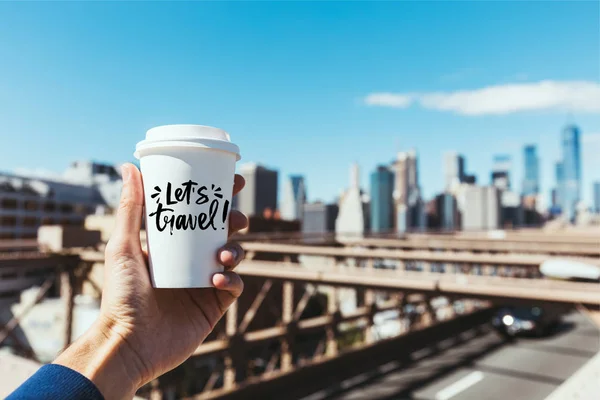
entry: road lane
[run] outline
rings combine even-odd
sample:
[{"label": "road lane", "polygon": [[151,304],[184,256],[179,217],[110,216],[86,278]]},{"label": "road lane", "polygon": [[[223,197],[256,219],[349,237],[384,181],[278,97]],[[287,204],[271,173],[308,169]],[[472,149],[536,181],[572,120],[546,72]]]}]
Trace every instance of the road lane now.
[{"label": "road lane", "polygon": [[581,314],[575,313],[565,317],[562,325],[554,335],[542,338],[520,338],[513,342],[506,342],[491,330],[460,345],[448,347],[441,344],[433,355],[424,352],[412,355],[414,362],[407,367],[399,362],[393,362],[381,367],[378,377],[370,375],[364,379],[357,377],[340,383],[335,391],[322,391],[306,398],[308,400],[334,399],[355,400],[409,399],[428,400],[507,400],[543,400],[600,350],[600,334],[597,328]]}]

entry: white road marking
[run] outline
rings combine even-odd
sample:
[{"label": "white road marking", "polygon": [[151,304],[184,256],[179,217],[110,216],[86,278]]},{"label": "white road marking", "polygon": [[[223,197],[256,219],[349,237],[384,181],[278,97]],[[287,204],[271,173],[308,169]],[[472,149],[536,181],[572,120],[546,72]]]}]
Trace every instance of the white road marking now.
[{"label": "white road marking", "polygon": [[453,397],[463,391],[474,385],[480,381],[484,378],[484,374],[479,371],[475,371],[455,382],[438,392],[435,396],[435,400],[447,400]]}]

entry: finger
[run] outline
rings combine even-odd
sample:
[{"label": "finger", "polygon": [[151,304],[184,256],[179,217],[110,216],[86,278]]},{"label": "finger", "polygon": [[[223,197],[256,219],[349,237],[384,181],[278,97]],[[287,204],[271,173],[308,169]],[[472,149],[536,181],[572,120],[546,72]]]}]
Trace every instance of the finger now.
[{"label": "finger", "polygon": [[143,214],[143,185],[140,172],[134,165],[127,163],[122,166],[122,173],[123,185],[120,202],[117,211],[115,228],[111,237],[111,247],[116,247],[122,251],[125,247],[131,251],[141,251],[140,236]]},{"label": "finger", "polygon": [[233,196],[237,194],[242,190],[245,185],[245,181],[244,177],[238,174],[237,173],[234,177]]},{"label": "finger", "polygon": [[239,231],[240,230],[245,229],[248,225],[248,218],[244,214],[237,210],[233,210],[230,214],[229,219],[229,230],[228,235],[230,236]]},{"label": "finger", "polygon": [[228,270],[235,268],[244,258],[244,251],[240,245],[236,243],[227,243],[223,248],[219,250],[218,255],[218,259],[221,264]]},{"label": "finger", "polygon": [[230,271],[226,271],[226,272],[214,274],[212,278],[212,282],[215,288],[222,291],[227,292],[234,298],[239,297],[243,291],[244,285],[242,280],[239,275],[234,272]]}]

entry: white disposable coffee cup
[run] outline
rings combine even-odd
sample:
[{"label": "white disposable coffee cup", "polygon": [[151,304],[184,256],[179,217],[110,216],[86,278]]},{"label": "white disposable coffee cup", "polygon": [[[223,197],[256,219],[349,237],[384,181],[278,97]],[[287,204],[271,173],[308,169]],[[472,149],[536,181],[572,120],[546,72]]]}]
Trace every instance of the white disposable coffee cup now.
[{"label": "white disposable coffee cup", "polygon": [[224,271],[217,259],[217,250],[227,242],[228,228],[236,161],[240,159],[239,148],[230,141],[230,137],[225,131],[212,127],[196,125],[166,125],[147,130],[146,139],[136,145],[135,157],[139,159],[144,185],[145,209],[150,274],[153,286],[157,288],[188,288],[211,287],[213,273]]}]

